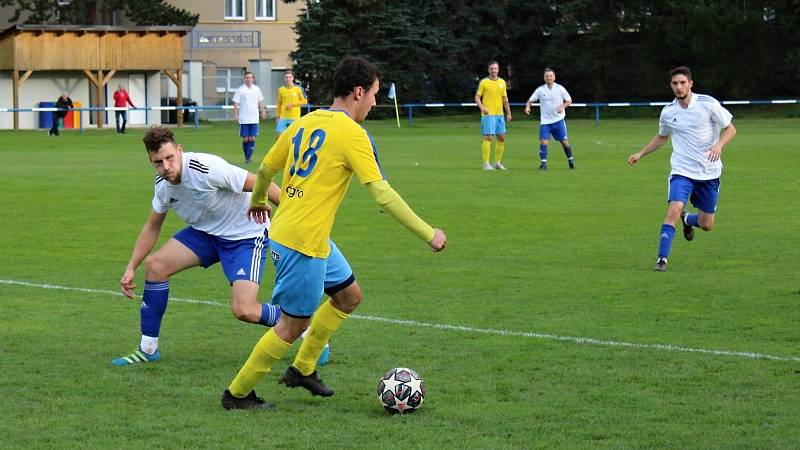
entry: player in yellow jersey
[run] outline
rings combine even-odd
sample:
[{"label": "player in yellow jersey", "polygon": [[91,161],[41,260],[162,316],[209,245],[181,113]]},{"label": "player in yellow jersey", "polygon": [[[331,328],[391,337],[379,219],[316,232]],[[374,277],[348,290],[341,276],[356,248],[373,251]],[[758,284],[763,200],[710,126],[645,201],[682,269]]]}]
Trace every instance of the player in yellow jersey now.
[{"label": "player in yellow jersey", "polygon": [[[499,65],[497,61],[489,61],[487,68],[489,76],[481,80],[475,96],[475,101],[481,112],[481,131],[484,137],[482,148],[483,170],[504,170],[507,168],[502,163],[505,147],[506,121],[511,121],[512,117],[506,90],[506,82],[499,75]],[[490,159],[492,136],[496,137],[495,156],[495,165],[490,164]],[[502,115],[505,109],[505,117]]]},{"label": "player in yellow jersey", "polygon": [[[280,206],[270,225],[271,255],[277,271],[272,301],[280,305],[282,313],[279,323],[259,340],[246,362],[222,396],[222,406],[227,409],[270,408],[270,404],[258,397],[253,389],[307,327],[308,331],[293,362],[279,382],[291,387],[303,387],[315,395],[327,397],[335,393],[317,377],[316,363],[329,339],[361,302],[362,292],[346,259],[329,238],[335,215],[354,173],[384,210],[429,245],[434,252],[443,251],[447,238],[442,230],[433,228],[417,216],[385,180],[371,136],[360,125],[375,104],[375,96],[379,89],[377,69],[362,58],[346,57],[337,65],[333,78],[334,101],[331,108],[317,110],[295,121],[281,136],[265,157],[260,166],[248,215],[258,223],[266,221],[271,211],[266,199],[266,189],[276,172],[283,171]],[[333,298],[319,305],[323,291]]]},{"label": "player in yellow jersey", "polygon": [[309,103],[303,90],[300,86],[294,84],[294,76],[292,71],[287,71],[284,76],[284,85],[278,89],[277,94],[276,138],[297,119],[301,117],[301,106]]}]

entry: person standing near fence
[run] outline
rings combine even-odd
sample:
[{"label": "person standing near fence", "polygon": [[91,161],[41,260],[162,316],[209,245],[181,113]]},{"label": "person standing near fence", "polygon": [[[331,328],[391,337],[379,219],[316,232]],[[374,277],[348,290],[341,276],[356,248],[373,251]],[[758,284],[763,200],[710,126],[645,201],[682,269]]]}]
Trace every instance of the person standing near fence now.
[{"label": "person standing near fence", "polygon": [[[117,133],[124,134],[126,131],[127,117],[127,107],[129,104],[132,108],[136,108],[132,102],[128,93],[120,83],[117,90],[113,94],[115,108],[126,108],[122,110],[115,110],[115,120]],[[120,119],[122,123],[120,126]]]},{"label": "person standing near fence", "polygon": [[72,101],[66,92],[62,92],[61,96],[58,99],[55,104],[56,111],[53,114],[52,124],[51,128],[48,132],[48,134],[58,136],[59,134],[59,122],[64,120],[68,112],[68,110],[73,108],[74,106]]},{"label": "person standing near fence", "polygon": [[256,145],[256,138],[259,133],[259,114],[262,119],[266,119],[266,110],[263,103],[264,99],[262,92],[258,86],[254,84],[254,74],[249,71],[245,73],[244,82],[236,91],[232,99],[234,107],[234,121],[238,121],[239,127],[240,137],[242,137],[242,146],[246,163],[251,163],[251,159]]},{"label": "person standing near fence", "polygon": [[300,86],[294,84],[294,76],[292,71],[287,71],[284,76],[284,86],[280,86],[277,92],[276,125],[276,138],[297,119],[301,117],[301,106],[309,103],[303,90]]},{"label": "person standing near fence", "polygon": [[525,114],[530,114],[531,104],[537,101],[540,103],[540,126],[539,130],[540,156],[540,163],[539,170],[548,170],[547,158],[549,140],[551,136],[560,142],[567,158],[570,170],[575,168],[572,150],[567,137],[567,130],[565,120],[565,110],[571,105],[572,100],[566,89],[561,85],[555,82],[555,73],[553,69],[547,67],[544,71],[544,78],[545,84],[535,90],[526,103]]},{"label": "person standing near fence", "polygon": [[[673,151],[670,160],[671,169],[668,181],[668,208],[666,218],[661,226],[657,260],[654,271],[664,272],[667,268],[667,261],[675,231],[675,222],[680,218],[682,222],[684,238],[688,241],[694,240],[694,226],[710,232],[714,224],[722,169],[721,154],[724,146],[734,138],[736,130],[732,122],[732,114],[711,96],[692,93],[693,80],[689,67],[681,66],[670,71],[670,82],[675,98],[673,102],[663,108],[660,116],[658,133],[643,149],[629,156],[628,163],[634,166],[643,156],[658,150],[671,135]],[[684,208],[688,200],[699,210],[699,214],[688,214]]]},{"label": "person standing near fence", "polygon": [[[475,101],[482,114],[481,121],[481,131],[484,138],[482,145],[483,170],[507,170],[502,163],[505,147],[506,121],[511,121],[512,117],[507,95],[507,86],[505,81],[499,77],[499,63],[495,61],[490,61],[487,66],[488,76],[480,81],[475,97]],[[495,155],[495,164],[491,166],[490,162],[492,135],[496,138]],[[505,109],[506,115],[502,116]]]}]

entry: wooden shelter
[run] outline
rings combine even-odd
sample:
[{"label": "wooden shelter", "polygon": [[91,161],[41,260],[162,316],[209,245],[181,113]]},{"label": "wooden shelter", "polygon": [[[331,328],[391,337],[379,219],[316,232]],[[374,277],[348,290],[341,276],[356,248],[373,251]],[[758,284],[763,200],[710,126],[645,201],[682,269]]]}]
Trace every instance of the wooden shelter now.
[{"label": "wooden shelter", "polygon": [[[91,26],[14,25],[0,33],[0,70],[12,70],[13,108],[19,108],[19,88],[34,71],[60,71],[69,70],[82,71],[96,90],[94,106],[101,108],[106,106],[102,93],[106,85],[118,70],[141,70],[162,71],[177,87],[177,107],[183,106],[182,87],[183,61],[182,53],[182,38],[191,31],[191,27],[167,26],[139,27]],[[104,111],[97,111],[97,124],[99,128],[103,127],[105,116]],[[18,112],[14,112],[14,130],[19,128]],[[177,114],[178,126],[182,126],[183,114]]]}]

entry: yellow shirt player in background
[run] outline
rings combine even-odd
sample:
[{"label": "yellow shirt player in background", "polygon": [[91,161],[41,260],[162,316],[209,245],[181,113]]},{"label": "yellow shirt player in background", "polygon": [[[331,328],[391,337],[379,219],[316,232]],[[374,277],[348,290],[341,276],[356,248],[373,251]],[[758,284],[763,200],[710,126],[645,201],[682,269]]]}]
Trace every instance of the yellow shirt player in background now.
[{"label": "yellow shirt player in background", "polygon": [[294,77],[292,71],[287,71],[284,76],[284,85],[277,90],[276,119],[277,123],[276,128],[276,138],[297,119],[301,118],[301,106],[306,105],[308,101],[303,90],[300,86],[294,84]]},{"label": "yellow shirt player in background", "polygon": [[[483,170],[507,170],[502,163],[504,152],[506,127],[504,122],[512,120],[511,112],[506,90],[506,82],[498,76],[499,72],[499,65],[497,61],[489,61],[487,68],[489,76],[481,80],[475,96],[475,101],[481,112],[481,131],[484,137],[482,148]],[[496,136],[495,161],[494,165],[489,164],[490,158],[492,136]],[[507,113],[503,117],[503,109]]]},{"label": "yellow shirt player in background", "polygon": [[[445,249],[446,237],[442,230],[433,228],[417,216],[389,184],[384,176],[372,138],[360,124],[375,104],[375,96],[379,89],[377,69],[362,58],[347,57],[338,64],[333,77],[334,102],[331,108],[317,110],[295,121],[280,137],[265,157],[259,169],[248,215],[258,223],[266,221],[271,211],[266,199],[266,188],[275,174],[282,170],[282,189],[279,208],[271,223],[270,234],[272,259],[276,269],[276,279],[272,300],[280,306],[283,313],[278,323],[259,340],[248,359],[221,397],[224,409],[248,409],[271,408],[270,404],[258,397],[253,389],[307,327],[308,331],[293,362],[279,381],[289,387],[303,387],[313,394],[328,397],[335,393],[317,377],[316,363],[329,339],[361,302],[362,292],[347,261],[329,237],[337,211],[354,173],[382,208],[437,252]],[[323,291],[332,298],[319,304]]]}]

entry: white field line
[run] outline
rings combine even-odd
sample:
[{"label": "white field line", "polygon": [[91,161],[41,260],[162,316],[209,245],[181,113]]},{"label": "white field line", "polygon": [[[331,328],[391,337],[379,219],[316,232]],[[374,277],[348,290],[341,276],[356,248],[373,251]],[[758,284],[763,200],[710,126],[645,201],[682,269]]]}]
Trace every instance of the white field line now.
[{"label": "white field line", "polygon": [[[484,334],[515,337],[523,337],[574,343],[573,344],[615,347],[703,354],[751,359],[760,359],[791,362],[800,362],[800,356],[785,356],[754,352],[732,351],[734,350],[695,348],[669,344],[651,344],[599,339],[588,337],[564,336],[545,333],[527,332],[500,329],[478,328],[455,325],[423,322],[412,320],[401,320],[374,316],[351,314],[351,318],[414,327],[460,332],[474,334]],[[34,283],[22,281],[0,279],[0,284],[21,286],[39,289],[46,289],[103,294],[122,296],[121,292],[112,290],[93,289]],[[170,297],[170,301],[176,302],[207,305],[221,307],[228,307],[228,303],[174,297]]]}]

